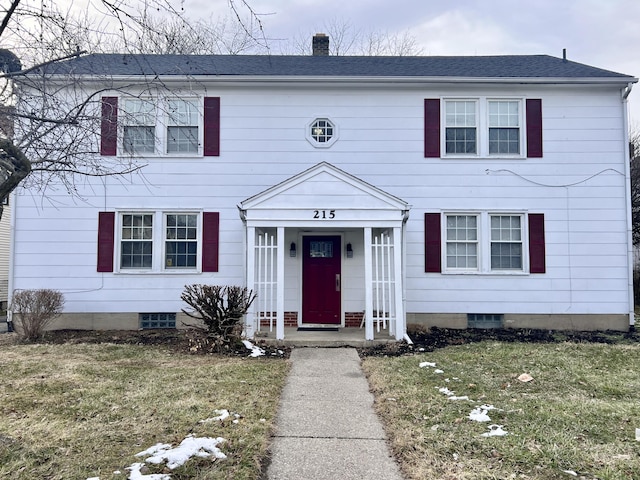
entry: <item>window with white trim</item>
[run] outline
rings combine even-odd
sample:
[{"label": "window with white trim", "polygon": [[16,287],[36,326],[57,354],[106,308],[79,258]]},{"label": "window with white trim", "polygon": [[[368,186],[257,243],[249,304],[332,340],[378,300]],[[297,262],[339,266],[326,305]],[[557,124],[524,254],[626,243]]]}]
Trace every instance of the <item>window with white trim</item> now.
[{"label": "window with white trim", "polygon": [[198,240],[197,241],[198,225],[198,217],[196,214],[172,213],[165,215],[165,268],[169,269],[192,268],[196,268],[197,264]]},{"label": "window with white trim", "polygon": [[526,236],[524,228],[525,214],[509,213],[477,212],[453,212],[444,214],[444,222],[442,236],[444,247],[442,254],[444,272],[455,273],[524,272],[528,268]]},{"label": "window with white trim", "polygon": [[447,269],[460,269],[477,270],[478,266],[478,224],[476,215],[446,215],[446,262],[445,264]]},{"label": "window with white trim", "polygon": [[521,122],[520,115],[520,102],[516,100],[490,100],[488,103],[488,124],[489,154],[492,155],[498,154],[517,155],[521,154],[520,139],[521,138],[520,127]]},{"label": "window with white trim", "polygon": [[199,142],[199,111],[198,106],[195,100],[173,99],[167,99],[167,130],[166,149],[167,153],[197,153]]},{"label": "window with white trim", "polygon": [[123,132],[123,149],[125,153],[131,154],[155,153],[156,131],[156,105],[154,101],[150,99],[124,99]]},{"label": "window with white trim", "polygon": [[200,268],[201,234],[201,214],[192,212],[128,212],[119,214],[119,271],[124,272],[142,271],[149,272],[172,271],[196,271]]},{"label": "window with white trim", "polygon": [[522,215],[490,215],[491,241],[491,270],[522,270],[523,266],[523,254]]},{"label": "window with white trim", "polygon": [[131,214],[122,214],[121,220],[120,268],[124,269],[148,269],[152,268],[153,249],[153,214],[133,213]]},{"label": "window with white trim", "polygon": [[473,100],[447,100],[445,103],[445,152],[448,154],[475,154],[478,152],[477,147],[477,101]]},{"label": "window with white trim", "polygon": [[307,124],[306,131],[306,138],[312,146],[319,148],[327,148],[333,145],[336,141],[338,137],[338,126],[328,118],[315,118],[314,120]]}]

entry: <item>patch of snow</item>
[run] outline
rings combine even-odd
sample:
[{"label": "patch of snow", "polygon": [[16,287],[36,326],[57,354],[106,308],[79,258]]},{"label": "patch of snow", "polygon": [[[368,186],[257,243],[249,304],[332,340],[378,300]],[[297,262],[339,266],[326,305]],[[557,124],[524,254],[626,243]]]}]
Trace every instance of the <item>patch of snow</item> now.
[{"label": "patch of snow", "polygon": [[[137,456],[146,456],[153,450],[152,456],[145,459],[145,461],[156,464],[167,462],[167,468],[174,469],[182,465],[192,457],[208,457],[213,455],[215,458],[222,459],[228,458],[217,446],[221,443],[226,442],[224,438],[196,437],[189,435],[177,447],[171,448],[171,445],[164,445],[160,448],[157,448],[160,444],[136,455]],[[165,477],[157,479],[164,480]]]},{"label": "patch of snow", "polygon": [[221,409],[223,410],[214,410],[214,413],[218,415],[216,417],[212,417],[202,420],[199,421],[199,423],[207,423],[226,420],[230,415],[229,411],[225,409]]},{"label": "patch of snow", "polygon": [[252,351],[249,355],[251,357],[256,357],[263,356],[265,355],[265,351],[261,348],[252,344],[250,341],[246,340],[242,340],[242,342],[247,349]]},{"label": "patch of snow", "polygon": [[424,361],[426,362],[421,362],[419,365],[420,368],[431,367],[435,367],[436,365],[436,363],[434,362],[428,362]]},{"label": "patch of snow", "polygon": [[489,426],[489,432],[482,434],[481,436],[485,437],[500,436],[504,436],[508,434],[508,432],[504,431],[502,425],[496,425],[494,424]]},{"label": "patch of snow", "polygon": [[444,371],[440,369],[437,369],[433,371],[435,372],[433,373],[440,374],[444,373]]},{"label": "patch of snow", "polygon": [[474,408],[470,414],[469,414],[468,418],[473,421],[482,422],[486,422],[491,421],[491,418],[487,415],[488,411],[488,410],[481,407],[475,409]]},{"label": "patch of snow", "polygon": [[100,480],[100,478],[98,477],[91,477],[89,478],[85,479],[87,480]]},{"label": "patch of snow", "polygon": [[578,476],[577,472],[576,472],[572,470],[562,470],[563,473],[566,473],[572,476]]},{"label": "patch of snow", "polygon": [[469,398],[468,396],[449,396],[448,399],[451,400],[458,401],[467,400],[468,402]]},{"label": "patch of snow", "polygon": [[141,473],[141,469],[144,467],[145,463],[134,463],[129,467],[125,468],[131,472],[129,476],[128,475],[128,480],[170,480],[171,476],[168,474],[153,474],[145,475]]},{"label": "patch of snow", "polygon": [[640,441],[640,428],[636,428],[635,431],[636,441]]},{"label": "patch of snow", "polygon": [[454,392],[445,387],[435,387],[438,388],[439,392],[445,394],[443,395],[452,396],[454,395]]}]

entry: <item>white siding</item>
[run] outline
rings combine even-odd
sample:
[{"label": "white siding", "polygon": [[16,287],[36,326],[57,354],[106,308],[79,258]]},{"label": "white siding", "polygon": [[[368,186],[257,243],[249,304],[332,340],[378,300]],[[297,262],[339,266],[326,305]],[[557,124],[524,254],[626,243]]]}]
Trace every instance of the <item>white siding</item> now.
[{"label": "white siding", "polygon": [[[136,174],[128,181],[109,177],[103,182],[91,178],[82,194],[86,203],[54,191],[46,204],[23,190],[16,203],[15,288],[58,288],[66,294],[68,312],[117,312],[180,311],[179,294],[186,283],[244,284],[244,230],[236,207],[238,203],[324,160],[412,205],[406,228],[406,311],[412,313],[628,313],[628,307],[623,108],[618,89],[601,87],[507,86],[448,86],[398,89],[366,88],[297,88],[291,91],[275,88],[234,89],[209,86],[205,94],[221,96],[221,153],[220,157],[145,159],[144,184]],[[96,273],[96,235],[98,211],[117,209],[220,211],[220,269],[218,273],[187,274]],[[534,212],[545,214],[546,240],[546,274],[514,275],[473,274],[467,275],[424,273],[424,213],[453,210]],[[448,96],[542,98],[544,158],[495,159],[424,158],[423,100]],[[345,311],[363,310],[362,236],[360,232],[343,232],[357,253],[354,259],[343,262]],[[315,149],[305,138],[305,127],[316,117],[328,118],[339,127],[339,140],[329,149]],[[299,309],[299,264],[286,253],[286,311]],[[285,242],[298,241],[295,232],[289,232]]]}]

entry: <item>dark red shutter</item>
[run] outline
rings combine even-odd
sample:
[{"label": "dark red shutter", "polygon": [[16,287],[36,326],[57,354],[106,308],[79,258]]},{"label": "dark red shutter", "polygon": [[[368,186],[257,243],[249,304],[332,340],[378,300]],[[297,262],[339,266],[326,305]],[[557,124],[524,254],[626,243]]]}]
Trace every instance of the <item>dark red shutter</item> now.
[{"label": "dark red shutter", "polygon": [[202,272],[218,272],[219,242],[219,212],[203,212],[203,237],[202,260]]},{"label": "dark red shutter", "polygon": [[98,225],[98,238],[97,261],[97,272],[113,272],[114,246],[115,212],[99,212]]},{"label": "dark red shutter", "polygon": [[528,215],[529,227],[529,245],[530,267],[530,273],[546,273],[545,248],[545,237],[544,214],[530,214]]},{"label": "dark red shutter", "polygon": [[220,156],[220,97],[204,97],[204,156]]},{"label": "dark red shutter", "polygon": [[441,156],[440,151],[440,99],[424,99],[424,154],[425,158],[438,158]]},{"label": "dark red shutter", "polygon": [[438,213],[425,213],[425,272],[441,272],[441,215]]},{"label": "dark red shutter", "polygon": [[117,153],[117,121],[118,99],[117,97],[102,97],[101,102],[101,129],[100,154],[104,156],[115,156]]},{"label": "dark red shutter", "polygon": [[527,143],[527,157],[534,158],[541,158],[543,155],[542,128],[542,112],[541,99],[526,99],[526,121]]}]

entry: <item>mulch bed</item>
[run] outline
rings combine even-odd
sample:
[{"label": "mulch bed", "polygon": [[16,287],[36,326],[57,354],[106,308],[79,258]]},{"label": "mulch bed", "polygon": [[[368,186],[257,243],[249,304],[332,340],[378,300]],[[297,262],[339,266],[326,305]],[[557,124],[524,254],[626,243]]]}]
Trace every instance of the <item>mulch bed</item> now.
[{"label": "mulch bed", "polygon": [[[431,351],[451,345],[458,345],[490,340],[504,342],[547,343],[574,342],[608,343],[640,343],[640,333],[633,327],[627,332],[601,331],[558,331],[526,329],[448,329],[435,327],[427,329],[416,326],[409,326],[408,333],[414,344],[401,342],[357,349],[361,357],[374,356],[402,356]],[[72,343],[106,343],[162,346],[180,353],[195,354],[214,354],[228,356],[247,357],[250,351],[242,344],[220,350],[210,341],[204,333],[194,330],[72,330],[47,331],[40,342],[53,344]],[[289,357],[291,349],[287,347],[276,347],[267,345],[255,340],[254,344],[264,349],[265,355],[257,358]]]}]

